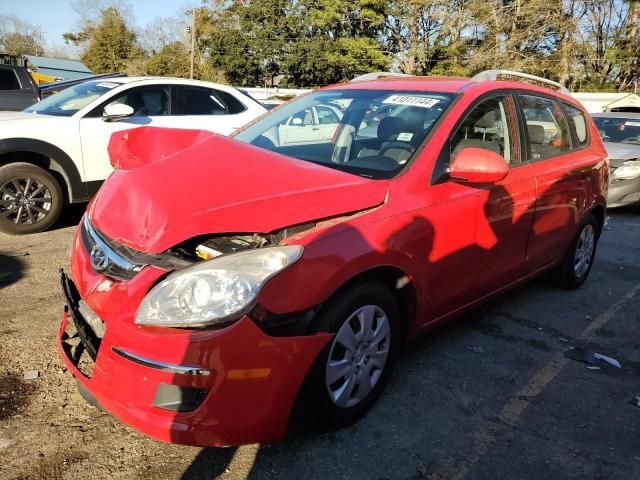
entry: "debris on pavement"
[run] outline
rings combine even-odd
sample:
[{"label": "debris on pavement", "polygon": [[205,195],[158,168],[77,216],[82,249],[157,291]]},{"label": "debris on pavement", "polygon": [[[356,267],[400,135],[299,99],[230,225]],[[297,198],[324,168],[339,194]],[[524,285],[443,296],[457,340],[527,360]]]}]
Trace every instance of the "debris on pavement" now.
[{"label": "debris on pavement", "polygon": [[14,443],[13,440],[12,440],[8,438],[0,438],[0,450],[2,450],[10,446]]},{"label": "debris on pavement", "polygon": [[586,363],[592,366],[598,366],[601,360],[617,368],[622,368],[618,360],[613,358],[582,347],[572,347],[564,353],[564,357]]},{"label": "debris on pavement", "polygon": [[473,345],[470,345],[466,348],[470,351],[478,353],[484,353],[484,351],[482,347]]},{"label": "debris on pavement", "polygon": [[640,407],[640,395],[635,395],[630,401],[631,404],[635,406]]},{"label": "debris on pavement", "polygon": [[40,375],[40,371],[38,370],[25,370],[23,373],[23,378],[26,380],[32,380],[37,379]]},{"label": "debris on pavement", "polygon": [[594,358],[598,360],[602,360],[617,368],[622,368],[621,365],[618,360],[615,359],[598,353],[594,353]]}]

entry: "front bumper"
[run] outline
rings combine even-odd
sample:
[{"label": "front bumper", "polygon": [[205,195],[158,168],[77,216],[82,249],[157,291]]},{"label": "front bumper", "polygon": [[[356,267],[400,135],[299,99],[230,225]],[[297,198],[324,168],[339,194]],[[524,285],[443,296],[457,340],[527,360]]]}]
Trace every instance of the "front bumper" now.
[{"label": "front bumper", "polygon": [[640,177],[636,177],[628,180],[622,180],[612,181],[609,185],[607,201],[607,207],[612,208],[636,204],[636,203],[640,203]]},{"label": "front bumper", "polygon": [[[133,322],[134,309],[129,304],[139,304],[139,291],[123,292],[125,282],[111,288],[117,292],[111,298],[122,301],[121,305],[109,305],[106,301],[110,293],[106,283],[92,271],[84,253],[75,241],[71,272],[78,285],[63,277],[70,287],[64,289],[68,306],[65,310],[57,337],[61,357],[71,373],[104,409],[137,430],[161,441],[198,446],[219,446],[274,441],[283,438],[291,411],[300,387],[312,363],[331,337],[327,334],[293,337],[269,337],[248,316],[221,330],[192,330],[137,326]],[[157,406],[159,389],[176,387],[204,393],[189,411],[171,410]],[[105,318],[109,308],[118,311],[112,322],[105,319],[105,330],[101,339],[96,340],[91,328],[75,307],[81,296],[99,317]],[[72,330],[85,330],[77,339],[86,352],[95,351],[95,360],[89,359],[89,369],[80,361],[69,346],[69,337]]]}]

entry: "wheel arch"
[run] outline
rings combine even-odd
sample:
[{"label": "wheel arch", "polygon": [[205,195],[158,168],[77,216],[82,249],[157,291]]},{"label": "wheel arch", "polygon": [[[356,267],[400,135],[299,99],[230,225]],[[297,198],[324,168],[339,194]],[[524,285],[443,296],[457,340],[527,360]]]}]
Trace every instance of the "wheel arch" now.
[{"label": "wheel arch", "polygon": [[25,138],[0,139],[0,167],[16,161],[29,163],[49,171],[59,182],[68,202],[76,202],[88,199],[86,186],[82,181],[80,173],[74,161],[60,148],[47,142]]},{"label": "wheel arch", "polygon": [[403,319],[402,323],[403,335],[405,338],[411,334],[415,323],[416,311],[416,291],[415,286],[410,277],[403,269],[395,265],[378,265],[360,272],[352,276],[341,284],[329,297],[329,299],[358,283],[367,282],[376,282],[381,284],[388,288],[395,297]]},{"label": "wheel arch", "polygon": [[594,215],[598,224],[598,235],[602,234],[606,220],[606,209],[604,205],[600,204],[595,204],[587,213],[587,215],[590,214]]}]

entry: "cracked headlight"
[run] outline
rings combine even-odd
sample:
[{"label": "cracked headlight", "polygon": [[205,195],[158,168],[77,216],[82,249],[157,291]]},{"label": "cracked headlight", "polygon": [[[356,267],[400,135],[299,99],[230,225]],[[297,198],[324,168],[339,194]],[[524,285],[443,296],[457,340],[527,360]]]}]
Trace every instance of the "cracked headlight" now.
[{"label": "cracked headlight", "polygon": [[611,180],[628,180],[640,176],[640,162],[636,161],[630,161],[624,163],[614,171],[611,175]]},{"label": "cracked headlight", "polygon": [[300,258],[304,249],[300,246],[278,246],[251,250],[219,257],[173,273],[150,290],[141,303],[135,317],[135,323],[142,325],[150,325],[172,327],[197,327],[226,324],[238,319],[252,308],[258,293],[269,279],[292,264]]}]

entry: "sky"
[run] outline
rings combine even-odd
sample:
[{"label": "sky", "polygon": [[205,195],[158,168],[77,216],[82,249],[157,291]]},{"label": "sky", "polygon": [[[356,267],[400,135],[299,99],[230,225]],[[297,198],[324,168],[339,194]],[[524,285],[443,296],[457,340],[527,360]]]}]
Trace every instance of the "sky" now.
[{"label": "sky", "polygon": [[[62,48],[65,44],[61,34],[69,31],[73,31],[79,18],[71,5],[73,1],[65,0],[0,0],[0,15],[15,15],[21,19],[40,26],[44,34],[45,42],[45,48],[53,49]],[[134,18],[129,20],[133,27],[142,28],[158,16],[163,17],[174,15],[179,10],[185,6],[193,3],[186,0],[128,0],[133,10]]]}]

